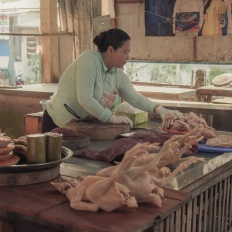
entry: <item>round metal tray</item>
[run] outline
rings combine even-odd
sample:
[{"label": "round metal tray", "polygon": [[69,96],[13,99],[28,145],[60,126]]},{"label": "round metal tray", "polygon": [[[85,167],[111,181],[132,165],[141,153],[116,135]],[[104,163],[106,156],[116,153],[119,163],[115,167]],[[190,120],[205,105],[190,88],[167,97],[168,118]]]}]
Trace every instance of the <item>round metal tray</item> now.
[{"label": "round metal tray", "polygon": [[31,171],[44,170],[53,168],[57,166],[63,161],[68,159],[72,157],[73,153],[73,151],[67,148],[62,146],[62,149],[61,160],[54,161],[45,163],[37,164],[20,164],[9,166],[1,166],[0,169],[0,173],[4,172],[4,173],[24,172]]}]

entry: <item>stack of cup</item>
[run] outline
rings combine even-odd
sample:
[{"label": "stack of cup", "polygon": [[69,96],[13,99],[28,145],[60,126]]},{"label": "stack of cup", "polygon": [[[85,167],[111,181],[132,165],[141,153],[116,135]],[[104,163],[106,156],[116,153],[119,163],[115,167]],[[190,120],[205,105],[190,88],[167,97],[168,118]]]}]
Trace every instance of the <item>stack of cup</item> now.
[{"label": "stack of cup", "polygon": [[56,161],[61,159],[62,139],[62,134],[56,133],[52,133],[50,132],[45,134],[46,136],[46,158],[47,162],[49,162]]},{"label": "stack of cup", "polygon": [[62,143],[62,134],[56,133],[48,133],[44,134],[38,133],[39,134],[35,134],[27,135],[27,162],[30,164],[37,164],[49,162],[56,161],[61,159]]}]

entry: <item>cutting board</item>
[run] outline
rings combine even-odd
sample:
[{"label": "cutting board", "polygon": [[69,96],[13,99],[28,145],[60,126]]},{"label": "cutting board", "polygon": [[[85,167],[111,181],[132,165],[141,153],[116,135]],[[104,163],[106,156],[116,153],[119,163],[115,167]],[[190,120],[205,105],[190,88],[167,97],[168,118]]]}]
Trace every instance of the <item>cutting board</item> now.
[{"label": "cutting board", "polygon": [[90,143],[90,137],[88,136],[86,136],[82,138],[72,138],[74,137],[63,136],[62,146],[68,147],[69,149],[74,150],[88,146]]},{"label": "cutting board", "polygon": [[64,127],[78,132],[83,133],[90,137],[90,139],[94,140],[103,139],[114,139],[120,135],[120,134],[130,132],[130,129],[129,125],[123,124],[113,124],[105,123],[98,121],[87,121],[83,122],[74,121],[70,122]]}]

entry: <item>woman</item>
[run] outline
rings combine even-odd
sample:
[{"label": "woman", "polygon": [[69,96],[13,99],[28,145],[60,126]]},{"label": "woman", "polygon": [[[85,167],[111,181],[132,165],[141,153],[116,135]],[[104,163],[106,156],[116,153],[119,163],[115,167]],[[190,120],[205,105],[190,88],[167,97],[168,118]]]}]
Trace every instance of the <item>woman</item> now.
[{"label": "woman", "polygon": [[50,131],[56,127],[64,127],[66,123],[75,118],[84,119],[90,117],[94,117],[103,122],[118,124],[122,123],[129,124],[132,129],[133,125],[132,121],[127,116],[118,116],[112,113],[112,110],[119,102],[120,97],[133,106],[144,111],[152,113],[158,113],[163,118],[168,114],[177,114],[180,112],[167,110],[161,106],[145,97],[136,91],[133,87],[129,79],[123,71],[123,67],[129,58],[130,48],[130,38],[127,33],[119,29],[111,29],[101,33],[94,38],[93,42],[97,47],[99,51],[85,51],[68,67],[61,77],[59,83],[57,91],[47,103],[46,108],[43,115],[42,128],[43,133]]}]

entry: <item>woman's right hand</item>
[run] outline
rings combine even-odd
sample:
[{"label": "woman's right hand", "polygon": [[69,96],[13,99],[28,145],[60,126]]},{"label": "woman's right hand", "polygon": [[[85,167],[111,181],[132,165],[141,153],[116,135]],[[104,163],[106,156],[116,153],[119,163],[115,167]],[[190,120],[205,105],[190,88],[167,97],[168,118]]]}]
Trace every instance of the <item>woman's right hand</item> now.
[{"label": "woman's right hand", "polygon": [[160,106],[156,109],[156,113],[158,113],[163,121],[164,119],[167,115],[172,115],[176,117],[182,118],[183,117],[182,113],[177,110],[170,110],[165,108],[161,106]]},{"label": "woman's right hand", "polygon": [[130,128],[133,128],[133,123],[131,119],[126,116],[121,116],[113,114],[109,120],[108,122],[110,123],[117,124],[121,124],[121,123],[125,124],[129,124]]}]

